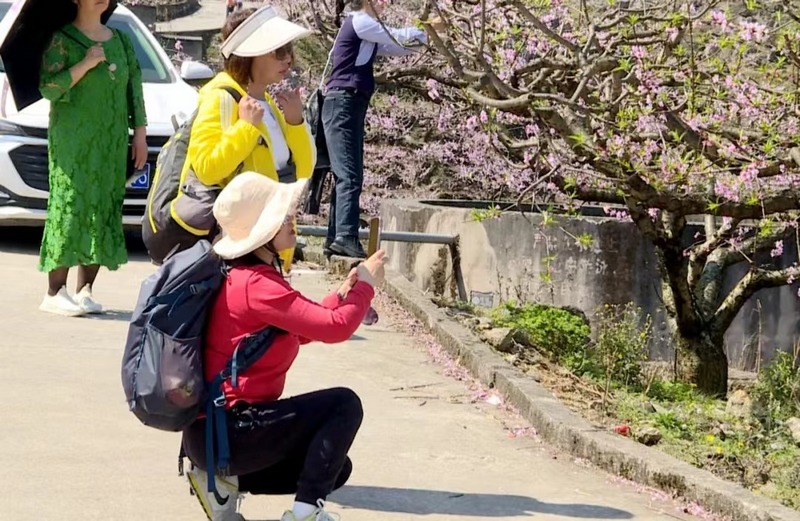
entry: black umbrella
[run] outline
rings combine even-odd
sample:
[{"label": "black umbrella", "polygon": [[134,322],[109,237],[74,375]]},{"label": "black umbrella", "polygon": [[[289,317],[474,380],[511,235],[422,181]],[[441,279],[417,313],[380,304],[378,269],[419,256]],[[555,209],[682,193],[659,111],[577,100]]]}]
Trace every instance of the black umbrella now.
[{"label": "black umbrella", "polygon": [[[71,0],[17,0],[6,15],[0,26],[8,27],[8,32],[4,35],[0,34],[0,54],[17,110],[21,110],[43,98],[39,90],[40,70],[42,57],[54,33],[74,20],[77,14],[77,5]],[[108,7],[101,17],[102,24],[106,24],[118,4],[118,0],[110,0]]]}]

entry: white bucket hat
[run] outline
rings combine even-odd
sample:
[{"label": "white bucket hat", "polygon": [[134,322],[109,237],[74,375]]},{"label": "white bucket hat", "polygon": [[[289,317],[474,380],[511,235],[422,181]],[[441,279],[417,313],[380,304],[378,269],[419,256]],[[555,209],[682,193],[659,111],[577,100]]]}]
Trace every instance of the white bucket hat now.
[{"label": "white bucket hat", "polygon": [[280,16],[272,6],[266,6],[260,8],[238,26],[221,45],[220,52],[226,59],[233,55],[244,57],[254,57],[267,54],[297,39],[311,34],[310,30],[294,23]]},{"label": "white bucket hat", "polygon": [[245,172],[236,176],[219,194],[213,208],[214,216],[222,231],[221,237],[213,246],[215,251],[221,258],[230,260],[241,257],[265,245],[275,237],[283,225],[287,217],[295,213],[305,193],[307,183],[305,179],[290,183],[281,183],[256,172]]}]

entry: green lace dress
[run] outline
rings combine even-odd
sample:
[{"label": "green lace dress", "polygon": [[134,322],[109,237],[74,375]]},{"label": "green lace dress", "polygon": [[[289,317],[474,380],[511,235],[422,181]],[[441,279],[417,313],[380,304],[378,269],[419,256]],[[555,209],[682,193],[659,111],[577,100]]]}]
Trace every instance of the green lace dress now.
[{"label": "green lace dress", "polygon": [[42,95],[51,102],[48,137],[50,190],[44,234],[40,253],[39,270],[46,272],[62,267],[101,265],[113,271],[128,260],[122,224],[122,206],[124,201],[129,150],[129,129],[146,125],[146,120],[140,67],[131,42],[125,34],[115,31],[113,38],[103,43],[106,60],[87,73],[77,84],[71,87],[70,68],[83,59],[89,47],[96,44],[71,24],[55,34],[42,59],[40,88]]}]

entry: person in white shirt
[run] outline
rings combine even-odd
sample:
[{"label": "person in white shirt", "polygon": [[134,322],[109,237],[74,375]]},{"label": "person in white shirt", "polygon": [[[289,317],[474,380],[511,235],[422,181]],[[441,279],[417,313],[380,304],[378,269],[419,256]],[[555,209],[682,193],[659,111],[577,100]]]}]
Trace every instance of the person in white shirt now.
[{"label": "person in white shirt", "polygon": [[[387,28],[377,19],[389,0],[350,0],[351,12],[343,21],[331,52],[332,67],[322,110],[322,122],[332,169],[335,178],[325,249],[326,255],[339,255],[365,259],[366,254],[358,238],[360,209],[359,202],[363,184],[363,148],[366,111],[375,88],[373,67],[376,56],[399,56],[412,54],[422,49],[427,40],[426,32],[415,27]],[[341,16],[345,6],[344,0],[337,0],[337,16]],[[436,28],[441,25],[441,21],[431,21],[431,27]]]}]

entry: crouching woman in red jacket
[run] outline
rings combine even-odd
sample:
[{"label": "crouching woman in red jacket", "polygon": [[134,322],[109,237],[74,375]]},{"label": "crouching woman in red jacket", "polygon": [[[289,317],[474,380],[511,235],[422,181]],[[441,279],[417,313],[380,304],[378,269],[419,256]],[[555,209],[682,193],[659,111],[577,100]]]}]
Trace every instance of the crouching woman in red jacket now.
[{"label": "crouching woman in red jacket", "polygon": [[270,325],[283,330],[265,354],[239,378],[235,389],[228,380],[223,388],[228,409],[231,476],[216,477],[217,493],[208,494],[205,454],[205,419],[199,419],[183,433],[183,449],[193,464],[188,478],[210,521],[244,521],[236,510],[239,491],[255,494],[295,494],[294,508],[285,512],[281,521],[328,521],[333,519],[322,509],[327,495],[345,483],[353,468],[347,455],[363,417],[359,397],[347,388],[333,388],[281,399],[287,372],[297,356],[300,345],[312,341],[333,343],[345,341],[355,332],[368,311],[376,286],[384,280],[384,254],[380,251],[359,266],[338,290],[319,303],[309,300],[289,285],[282,275],[278,252],[294,247],[296,237],[292,223],[306,182],[279,183],[257,173],[242,173],[221,191],[213,211],[223,233],[213,247],[219,256],[229,260],[231,268],[210,313],[204,356],[205,377],[210,382],[225,366],[241,339]]}]

